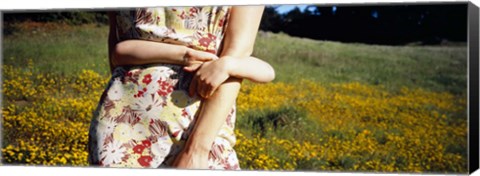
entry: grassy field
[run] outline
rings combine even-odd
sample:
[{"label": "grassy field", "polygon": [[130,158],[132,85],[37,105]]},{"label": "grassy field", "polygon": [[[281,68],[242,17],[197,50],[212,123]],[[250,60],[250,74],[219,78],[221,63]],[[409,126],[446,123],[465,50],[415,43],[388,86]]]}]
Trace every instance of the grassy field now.
[{"label": "grassy field", "polygon": [[[321,41],[291,37],[286,35],[260,32],[257,38],[254,55],[272,64],[278,74],[274,82],[261,85],[245,82],[238,100],[237,137],[236,149],[243,169],[349,171],[411,172],[446,172],[467,173],[467,142],[466,107],[467,65],[466,46],[382,46]],[[108,66],[106,48],[107,26],[84,25],[80,26],[70,26],[51,24],[24,23],[11,26],[18,31],[3,37],[2,90],[2,116],[3,120],[2,163],[33,164],[86,166],[87,131],[91,114],[108,79]]]}]

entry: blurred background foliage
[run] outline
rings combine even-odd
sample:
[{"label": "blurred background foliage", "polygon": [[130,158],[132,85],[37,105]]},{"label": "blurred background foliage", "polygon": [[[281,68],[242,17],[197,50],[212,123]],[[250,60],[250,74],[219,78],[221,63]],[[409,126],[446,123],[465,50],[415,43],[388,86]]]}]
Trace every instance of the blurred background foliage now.
[{"label": "blurred background foliage", "polygon": [[[259,30],[277,33],[285,33],[292,36],[323,40],[372,44],[401,45],[409,44],[420,45],[427,45],[450,44],[457,42],[466,42],[467,36],[467,3],[449,3],[437,4],[432,3],[428,4],[400,4],[356,5],[270,5],[266,6]],[[60,22],[75,25],[90,23],[107,24],[108,20],[105,10],[74,10],[76,11],[20,12],[7,12],[3,17],[8,27],[4,30],[7,34],[13,30],[8,24],[12,22],[30,21],[39,22]],[[290,7],[289,11],[279,10],[283,7]]]},{"label": "blurred background foliage", "polygon": [[[450,4],[431,5],[319,6],[289,6],[288,11],[279,10],[284,6],[267,6],[257,36],[253,55],[266,61],[275,68],[276,78],[271,84],[244,83],[237,101],[236,143],[235,148],[243,170],[292,170],[447,173],[466,173],[468,169],[467,124],[467,87],[466,4]],[[3,56],[2,75],[2,138],[1,163],[26,165],[87,166],[88,128],[92,113],[110,77],[107,57],[108,20],[105,11],[64,11],[4,12],[2,51]]]}]

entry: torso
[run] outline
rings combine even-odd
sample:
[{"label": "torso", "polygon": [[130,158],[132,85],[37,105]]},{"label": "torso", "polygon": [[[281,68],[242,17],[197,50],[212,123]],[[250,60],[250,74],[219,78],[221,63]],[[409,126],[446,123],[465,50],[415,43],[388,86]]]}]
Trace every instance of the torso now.
[{"label": "torso", "polygon": [[[181,65],[163,64],[152,66],[141,65],[130,67],[118,67],[114,68],[111,79],[101,98],[90,127],[89,138],[89,160],[91,164],[110,167],[156,167],[169,166],[175,157],[181,150],[192,128],[200,103],[199,97],[190,97],[187,92],[191,78],[191,74],[184,71]],[[118,41],[133,39],[147,40],[188,46],[194,49],[215,53],[219,52],[227,23],[230,7],[163,7],[161,8],[145,8],[117,12],[116,17],[117,22],[116,31]],[[240,169],[233,147],[235,143],[234,126],[236,115],[234,106],[217,136],[210,152],[208,164],[211,169]]]},{"label": "torso", "polygon": [[130,39],[141,39],[188,46],[194,49],[215,53],[219,50],[224,34],[224,30],[226,26],[230,7],[167,7],[136,9],[136,11],[120,11],[117,15],[117,37],[119,41]]}]

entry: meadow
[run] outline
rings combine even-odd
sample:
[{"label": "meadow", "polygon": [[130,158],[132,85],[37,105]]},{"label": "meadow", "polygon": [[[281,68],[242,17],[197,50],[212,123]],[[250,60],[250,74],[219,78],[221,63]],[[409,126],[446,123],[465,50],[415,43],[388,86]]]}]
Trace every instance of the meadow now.
[{"label": "meadow", "polygon": [[[254,84],[245,80],[237,102],[238,110],[236,127],[237,143],[235,147],[243,170],[277,170],[390,172],[463,173],[467,172],[467,58],[466,45],[444,46],[388,46],[342,43],[327,41],[318,41],[265,32],[260,32],[257,37],[254,55],[267,61],[276,69],[276,79],[270,84]],[[87,166],[86,150],[89,121],[100,96],[109,79],[107,56],[107,26],[99,25],[70,26],[53,23],[30,23],[10,24],[11,33],[4,35],[2,46],[2,164]]]}]

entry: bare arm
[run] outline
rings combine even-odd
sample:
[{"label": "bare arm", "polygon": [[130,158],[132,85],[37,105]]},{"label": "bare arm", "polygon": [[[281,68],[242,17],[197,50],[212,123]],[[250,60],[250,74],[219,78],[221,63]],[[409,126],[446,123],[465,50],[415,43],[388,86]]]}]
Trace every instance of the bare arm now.
[{"label": "bare arm", "polygon": [[[230,77],[214,91],[213,95],[204,100],[201,107],[198,118],[187,142],[183,152],[179,155],[173,165],[182,168],[206,168],[206,162],[208,153],[211,149],[212,144],[222,125],[224,124],[229,113],[234,104],[240,89],[241,79],[234,77]],[[234,6],[232,9],[224,40],[224,47],[218,61],[231,57],[246,58],[252,54],[255,40],[264,7],[262,6]],[[199,84],[198,91],[201,91],[202,79],[202,75],[197,74],[202,70],[210,70],[203,64],[192,82],[192,85]],[[196,83],[197,79],[201,83]]]},{"label": "bare arm", "polygon": [[[228,56],[224,56],[221,60],[213,63],[209,62],[203,64],[205,65],[212,64],[219,66],[213,66],[215,71],[207,70],[202,70],[207,73],[202,74],[206,77],[206,82],[211,82],[213,87],[211,90],[215,92],[215,85],[221,85],[230,76],[249,80],[258,83],[267,83],[271,81],[275,78],[275,73],[273,68],[271,65],[264,61],[255,57],[240,58]],[[192,71],[193,73],[195,67],[185,67],[185,71]],[[209,93],[205,93],[208,95],[214,92]]]},{"label": "bare arm", "polygon": [[109,44],[109,55],[111,71],[115,66],[138,65],[161,63],[176,64],[180,65],[197,66],[204,62],[219,58],[215,55],[207,52],[199,51],[184,46],[157,42],[144,40],[127,40],[119,42],[116,39],[116,18],[114,13],[111,12],[108,14],[110,23]]},{"label": "bare arm", "polygon": [[254,82],[261,83],[266,83],[272,81],[275,77],[275,72],[272,66],[266,62],[260,59],[253,57],[243,58],[239,58],[229,57],[230,62],[227,65],[229,75],[235,77],[247,79]]},{"label": "bare arm", "polygon": [[191,65],[196,63],[200,64],[206,61],[208,61],[219,58],[216,55],[206,52],[195,50],[182,45],[178,45],[142,40],[127,40],[119,43],[115,46],[113,55],[114,57],[114,66],[136,65],[140,65],[158,63],[162,63],[182,65]]},{"label": "bare arm", "polygon": [[[190,86],[190,94],[198,93],[202,97],[207,98],[210,96],[221,87],[228,87],[229,92],[236,92],[233,94],[238,94],[239,88],[240,90],[241,77],[229,77],[224,74],[227,68],[224,63],[223,59],[230,58],[248,58],[253,52],[255,40],[264,8],[264,6],[236,6],[232,8],[228,26],[225,34],[223,50],[220,55],[220,59],[213,61],[204,63],[196,73],[195,77]],[[229,86],[219,85],[228,78]],[[220,75],[223,75],[223,79]]]}]

